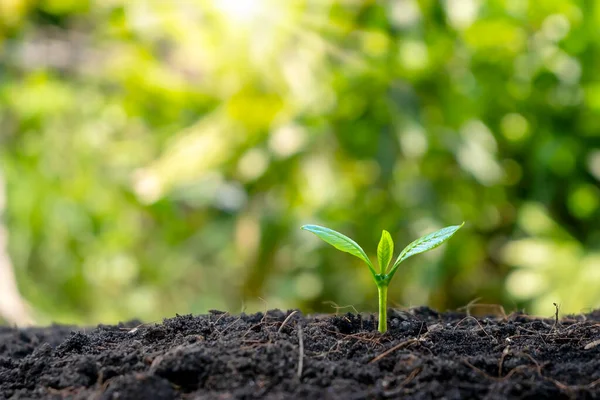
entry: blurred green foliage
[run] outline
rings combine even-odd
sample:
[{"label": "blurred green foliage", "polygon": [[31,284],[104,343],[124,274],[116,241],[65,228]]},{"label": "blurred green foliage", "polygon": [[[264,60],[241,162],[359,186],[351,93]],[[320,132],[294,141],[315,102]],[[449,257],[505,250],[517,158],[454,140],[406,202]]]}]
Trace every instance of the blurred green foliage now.
[{"label": "blurred green foliage", "polygon": [[454,242],[404,266],[389,292],[392,306],[427,304],[442,309],[459,307],[478,297],[511,309],[525,305],[530,312],[551,314],[556,301],[565,312],[600,306],[600,148],[600,4],[584,0],[389,0],[180,0],[168,1],[0,0],[0,157],[9,195],[5,220],[10,233],[10,251],[23,295],[35,307],[39,321],[108,322],[135,317],[153,321],[175,313],[202,312],[215,308],[237,312],[276,307],[332,312],[329,301],[375,312],[378,299],[365,266],[334,251],[298,229],[304,223],[324,223],[373,249],[384,227],[401,243],[446,225],[468,222]]}]

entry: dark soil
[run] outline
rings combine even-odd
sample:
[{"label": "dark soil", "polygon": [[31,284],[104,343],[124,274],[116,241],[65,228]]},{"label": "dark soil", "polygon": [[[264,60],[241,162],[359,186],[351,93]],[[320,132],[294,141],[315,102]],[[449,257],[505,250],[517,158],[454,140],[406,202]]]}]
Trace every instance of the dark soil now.
[{"label": "dark soil", "polygon": [[374,317],[349,314],[336,316],[306,317],[296,311],[284,312],[278,311],[238,316],[217,312],[201,316],[176,316],[160,324],[103,326],[88,330],[61,326],[27,329],[0,328],[0,399],[345,399],[427,399],[586,398],[600,398],[600,311],[559,320],[534,318],[518,313],[502,317],[476,318],[459,313],[438,313],[427,308],[416,309],[389,312],[389,330],[384,336],[377,332]]}]

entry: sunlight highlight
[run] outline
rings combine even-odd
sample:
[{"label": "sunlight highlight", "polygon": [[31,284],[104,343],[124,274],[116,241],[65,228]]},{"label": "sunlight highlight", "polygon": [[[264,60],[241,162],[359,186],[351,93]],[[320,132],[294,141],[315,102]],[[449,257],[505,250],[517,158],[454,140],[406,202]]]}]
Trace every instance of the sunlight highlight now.
[{"label": "sunlight highlight", "polygon": [[261,15],[265,13],[267,8],[264,0],[214,0],[214,4],[217,9],[234,22],[249,22],[258,19]]}]

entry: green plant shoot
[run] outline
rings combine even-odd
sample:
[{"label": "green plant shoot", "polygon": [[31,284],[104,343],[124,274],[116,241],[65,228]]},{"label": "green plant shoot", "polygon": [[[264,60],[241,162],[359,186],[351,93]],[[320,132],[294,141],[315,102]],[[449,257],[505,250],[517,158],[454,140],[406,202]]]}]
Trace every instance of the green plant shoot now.
[{"label": "green plant shoot", "polygon": [[461,225],[449,226],[415,240],[403,249],[390,269],[390,263],[393,257],[394,244],[389,232],[383,230],[377,249],[377,256],[379,267],[379,274],[375,269],[372,263],[364,251],[355,241],[340,233],[328,228],[316,225],[304,225],[301,229],[311,232],[327,243],[339,250],[354,255],[366,263],[378,289],[379,303],[379,313],[378,330],[382,333],[387,332],[387,290],[390,282],[401,263],[409,257],[431,250],[439,246],[452,237],[464,224],[464,221]]}]

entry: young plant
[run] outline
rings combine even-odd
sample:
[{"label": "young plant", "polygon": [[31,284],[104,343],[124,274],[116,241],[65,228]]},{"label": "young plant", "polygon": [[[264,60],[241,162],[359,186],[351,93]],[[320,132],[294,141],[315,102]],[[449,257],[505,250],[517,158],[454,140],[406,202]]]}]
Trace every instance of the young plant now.
[{"label": "young plant", "polygon": [[382,333],[387,332],[387,290],[390,282],[401,263],[408,258],[435,248],[439,246],[452,237],[457,230],[464,226],[464,221],[461,225],[451,226],[442,229],[418,239],[411,243],[403,249],[390,269],[389,265],[393,256],[394,244],[390,234],[384,229],[377,250],[377,257],[380,271],[378,274],[373,265],[364,251],[356,242],[344,235],[331,229],[325,227],[314,225],[304,225],[301,229],[311,232],[327,243],[341,251],[349,253],[361,259],[366,263],[378,289],[379,303],[379,317],[378,330]]}]

